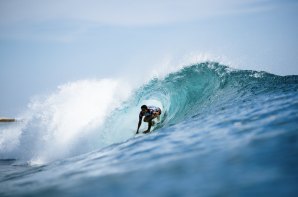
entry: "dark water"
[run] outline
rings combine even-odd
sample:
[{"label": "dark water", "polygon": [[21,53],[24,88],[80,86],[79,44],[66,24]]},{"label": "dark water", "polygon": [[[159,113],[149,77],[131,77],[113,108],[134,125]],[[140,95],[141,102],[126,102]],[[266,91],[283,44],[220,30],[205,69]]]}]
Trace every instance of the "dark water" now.
[{"label": "dark water", "polygon": [[[19,158],[7,158],[7,154],[1,153],[0,196],[266,196],[296,196],[298,191],[298,76],[277,76],[263,72],[234,70],[222,65],[207,62],[184,68],[161,79],[154,79],[141,87],[124,103],[122,108],[116,109],[109,120],[105,122],[105,131],[113,134],[115,122],[120,119],[125,122],[125,114],[130,111],[131,106],[138,106],[144,100],[152,99],[161,102],[163,109],[163,116],[161,121],[150,135],[132,136],[120,141],[89,152],[39,165],[30,165],[25,163]],[[2,125],[2,129],[9,125]]]}]

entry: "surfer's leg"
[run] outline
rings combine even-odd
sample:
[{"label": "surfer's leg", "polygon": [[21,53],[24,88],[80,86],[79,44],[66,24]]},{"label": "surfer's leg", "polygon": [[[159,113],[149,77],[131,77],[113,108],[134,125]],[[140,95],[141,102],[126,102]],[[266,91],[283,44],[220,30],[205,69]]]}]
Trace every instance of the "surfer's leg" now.
[{"label": "surfer's leg", "polygon": [[146,116],[148,117],[145,117],[143,121],[146,122],[148,122],[150,118],[151,117]]},{"label": "surfer's leg", "polygon": [[148,120],[148,127],[147,131],[143,132],[145,133],[149,133],[152,125],[152,118],[149,122]]},{"label": "surfer's leg", "polygon": [[146,116],[143,121],[145,122],[149,122],[153,120],[153,119],[157,117],[154,115],[150,115],[152,116]]},{"label": "surfer's leg", "polygon": [[148,122],[148,128],[145,132],[144,130],[144,133],[149,133],[152,125],[152,120],[156,117],[152,116],[149,116],[144,118],[144,122]]}]

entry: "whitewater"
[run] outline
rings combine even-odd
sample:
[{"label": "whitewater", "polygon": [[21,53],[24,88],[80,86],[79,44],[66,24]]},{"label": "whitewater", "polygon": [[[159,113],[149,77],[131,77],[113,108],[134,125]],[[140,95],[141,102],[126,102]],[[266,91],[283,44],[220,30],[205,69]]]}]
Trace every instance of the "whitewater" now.
[{"label": "whitewater", "polygon": [[[298,188],[298,75],[279,76],[265,72],[233,69],[217,62],[204,62],[183,67],[164,76],[154,77],[139,86],[131,87],[125,80],[113,79],[99,79],[75,81],[60,86],[51,94],[35,97],[28,105],[28,109],[19,115],[16,122],[8,123],[0,123],[0,196],[261,196],[265,195],[276,196],[296,196]],[[140,108],[142,104],[159,106],[163,111],[161,119],[150,134],[135,135]],[[148,123],[142,123],[141,131],[145,131]]]}]

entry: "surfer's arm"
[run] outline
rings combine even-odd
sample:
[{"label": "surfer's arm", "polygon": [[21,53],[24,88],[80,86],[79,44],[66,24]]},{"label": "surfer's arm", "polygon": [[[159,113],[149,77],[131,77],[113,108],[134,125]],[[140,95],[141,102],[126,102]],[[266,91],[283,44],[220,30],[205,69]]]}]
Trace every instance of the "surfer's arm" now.
[{"label": "surfer's arm", "polygon": [[153,112],[152,117],[152,119],[157,117],[159,114],[159,112]]},{"label": "surfer's arm", "polygon": [[138,126],[136,134],[138,134],[140,126],[141,126],[142,122],[142,117],[140,115],[139,119]]}]

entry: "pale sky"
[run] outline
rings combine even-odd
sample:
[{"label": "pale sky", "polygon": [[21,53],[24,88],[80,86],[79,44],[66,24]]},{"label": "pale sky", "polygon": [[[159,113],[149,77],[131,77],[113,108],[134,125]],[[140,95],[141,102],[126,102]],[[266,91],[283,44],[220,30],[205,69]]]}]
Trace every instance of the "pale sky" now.
[{"label": "pale sky", "polygon": [[298,75],[298,1],[292,0],[176,0],[157,0],[145,1],[129,0],[125,1],[115,0],[106,1],[102,0],[44,0],[0,0],[0,86],[1,90],[0,105],[0,116],[13,116],[25,108],[31,97],[37,94],[53,91],[59,85],[72,81],[93,78],[122,77],[135,78],[142,77],[151,70],[168,64],[168,66],[189,63],[194,60],[200,61],[202,57],[225,62],[233,67],[244,69],[262,70],[281,75]]}]

